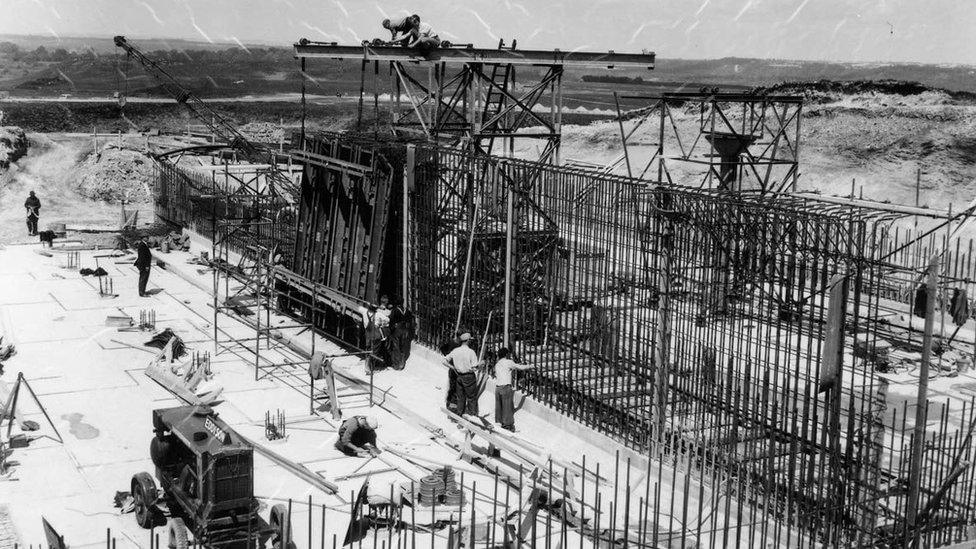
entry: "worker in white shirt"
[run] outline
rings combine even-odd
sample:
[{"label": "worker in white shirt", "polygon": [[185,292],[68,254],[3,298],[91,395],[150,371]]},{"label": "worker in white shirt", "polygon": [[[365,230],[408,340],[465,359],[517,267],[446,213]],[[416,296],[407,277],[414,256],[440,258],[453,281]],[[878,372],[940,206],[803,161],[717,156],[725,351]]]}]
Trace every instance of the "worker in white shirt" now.
[{"label": "worker in white shirt", "polygon": [[455,391],[457,406],[456,413],[460,415],[468,414],[478,416],[478,383],[475,370],[480,363],[476,353],[470,346],[471,334],[466,332],[459,336],[460,345],[449,353],[445,359],[445,363],[456,372]]},{"label": "worker in white shirt", "polygon": [[514,421],[514,389],[512,383],[512,372],[516,370],[524,370],[531,369],[535,365],[528,365],[518,364],[511,359],[509,349],[502,347],[497,352],[498,359],[494,367],[495,379],[495,422],[505,429],[515,432]]},{"label": "worker in white shirt", "polygon": [[434,50],[440,47],[441,41],[431,26],[425,22],[418,21],[418,24],[411,30],[411,39],[407,45],[410,48],[415,48],[423,55],[427,55]]},{"label": "worker in white shirt", "polygon": [[393,19],[383,19],[382,26],[391,32],[391,43],[404,45],[411,40],[411,31],[420,23],[420,19],[418,15],[414,15]]}]

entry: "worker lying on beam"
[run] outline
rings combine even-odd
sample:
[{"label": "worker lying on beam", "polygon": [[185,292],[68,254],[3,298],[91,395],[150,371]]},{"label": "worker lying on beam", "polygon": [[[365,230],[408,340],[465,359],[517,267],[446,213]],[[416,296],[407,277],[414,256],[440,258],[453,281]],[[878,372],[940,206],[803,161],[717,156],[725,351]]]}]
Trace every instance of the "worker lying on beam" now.
[{"label": "worker lying on beam", "polygon": [[420,19],[418,15],[414,14],[409,16],[395,19],[384,19],[382,23],[383,27],[391,32],[391,44],[396,44],[405,45],[410,41],[412,31],[420,24]]},{"label": "worker lying on beam", "polygon": [[366,457],[379,454],[380,450],[376,446],[376,430],[379,424],[374,416],[355,416],[344,421],[338,429],[338,439],[335,444],[335,448],[350,456]]}]

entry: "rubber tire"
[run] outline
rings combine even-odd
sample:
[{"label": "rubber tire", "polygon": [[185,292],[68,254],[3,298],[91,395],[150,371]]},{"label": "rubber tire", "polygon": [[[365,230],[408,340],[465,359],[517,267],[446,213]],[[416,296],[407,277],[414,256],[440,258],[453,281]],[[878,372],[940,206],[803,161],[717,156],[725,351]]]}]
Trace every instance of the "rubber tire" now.
[{"label": "rubber tire", "polygon": [[288,514],[287,507],[283,504],[276,504],[272,506],[269,516],[269,523],[273,531],[272,549],[286,549],[285,540],[289,542],[287,547],[292,547],[293,545],[291,538],[292,534],[290,521]]},{"label": "rubber tire", "polygon": [[171,518],[168,523],[167,529],[168,531],[168,543],[167,547],[170,549],[188,549],[189,545],[187,528],[184,522],[181,518]]},{"label": "rubber tire", "polygon": [[155,526],[157,518],[155,503],[158,497],[158,491],[154,480],[150,474],[146,472],[141,472],[133,476],[131,483],[131,493],[135,503],[135,515],[137,524],[143,528],[150,529]]}]

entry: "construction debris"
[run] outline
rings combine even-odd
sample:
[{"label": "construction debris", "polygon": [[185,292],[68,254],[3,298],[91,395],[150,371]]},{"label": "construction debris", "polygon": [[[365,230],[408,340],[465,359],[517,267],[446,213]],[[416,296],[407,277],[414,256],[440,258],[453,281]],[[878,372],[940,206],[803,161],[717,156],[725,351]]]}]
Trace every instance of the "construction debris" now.
[{"label": "construction debris", "polygon": [[173,359],[178,359],[187,354],[186,347],[182,339],[178,336],[169,328],[165,328],[164,330],[156,334],[149,340],[144,343],[145,346],[161,349],[169,348]]},{"label": "construction debris", "polygon": [[151,200],[151,187],[154,175],[151,161],[142,153],[127,149],[120,149],[112,146],[93,153],[79,166],[77,176],[77,190],[82,196],[92,199],[111,203],[124,202],[147,202]]}]

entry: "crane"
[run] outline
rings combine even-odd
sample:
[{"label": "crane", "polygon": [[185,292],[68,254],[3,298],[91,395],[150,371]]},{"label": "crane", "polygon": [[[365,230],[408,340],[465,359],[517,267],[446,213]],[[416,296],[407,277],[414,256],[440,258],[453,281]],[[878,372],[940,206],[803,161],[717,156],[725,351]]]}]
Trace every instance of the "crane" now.
[{"label": "crane", "polygon": [[127,56],[139,62],[148,73],[152,75],[168,94],[190,111],[192,115],[205,124],[219,140],[226,142],[228,146],[238,152],[239,156],[250,162],[261,164],[268,164],[271,168],[268,174],[269,180],[277,184],[279,189],[287,191],[293,200],[298,197],[298,189],[292,180],[277,170],[276,152],[272,149],[250,141],[228,120],[210,107],[180,83],[157,63],[127,41],[124,36],[115,36],[113,40],[116,46],[126,52]]}]

